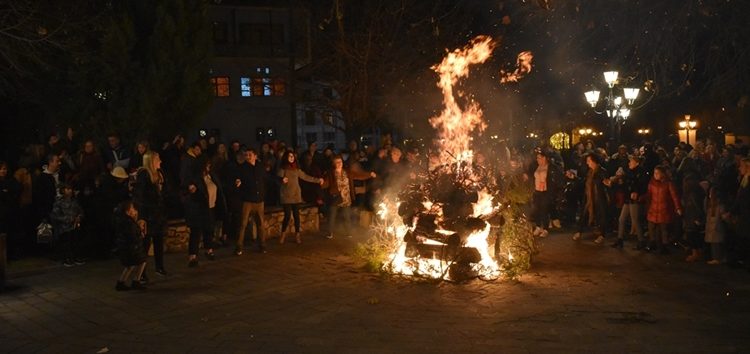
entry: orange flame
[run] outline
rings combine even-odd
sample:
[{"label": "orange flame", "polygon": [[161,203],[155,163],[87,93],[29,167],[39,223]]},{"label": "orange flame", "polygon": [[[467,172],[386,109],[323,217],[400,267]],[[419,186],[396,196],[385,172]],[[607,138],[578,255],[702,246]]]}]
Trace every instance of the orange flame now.
[{"label": "orange flame", "polygon": [[511,73],[507,73],[503,70],[499,71],[501,76],[500,81],[502,83],[517,82],[532,71],[532,65],[533,55],[531,51],[524,51],[519,53],[517,57],[516,69]]},{"label": "orange flame", "polygon": [[493,213],[496,209],[493,205],[493,197],[486,189],[478,192],[478,201],[473,204],[473,217],[479,217],[488,215]]},{"label": "orange flame", "polygon": [[[482,118],[482,112],[478,104],[471,99],[464,111],[455,99],[454,86],[460,78],[468,77],[470,65],[484,62],[490,57],[496,44],[489,36],[478,36],[463,48],[457,49],[447,55],[441,63],[432,67],[439,75],[440,79],[437,85],[442,90],[444,107],[440,115],[429,119],[432,126],[438,130],[439,144],[441,151],[441,164],[447,164],[453,162],[471,162],[472,154],[470,150],[471,134],[475,129],[483,130],[487,127]],[[464,92],[458,91],[459,96]]]},{"label": "orange flame", "polygon": [[[464,167],[472,162],[473,154],[471,148],[472,134],[477,128],[481,133],[486,127],[479,104],[470,99],[463,109],[457,101],[456,96],[465,97],[464,93],[454,88],[459,79],[468,77],[470,65],[484,62],[490,57],[496,44],[489,36],[477,36],[466,46],[448,53],[441,63],[432,67],[439,75],[438,87],[442,90],[444,107],[440,115],[430,118],[430,122],[438,131],[438,146],[441,150],[440,164],[458,164]],[[397,212],[398,202],[386,197],[379,207],[380,226],[382,231],[395,238],[394,250],[390,255],[390,261],[383,267],[388,271],[398,274],[428,276],[434,278],[445,277],[450,263],[439,258],[405,257],[406,243],[403,236],[416,228],[416,219],[413,225],[405,225]],[[484,278],[496,278],[501,270],[492,254],[488,240],[491,230],[490,224],[485,221],[485,227],[468,235],[464,246],[476,248],[481,257],[480,262],[473,265],[474,271]],[[478,201],[473,206],[473,217],[487,217],[496,211],[491,194],[482,189],[478,196]],[[441,205],[425,199],[423,206],[433,211],[441,217]],[[438,229],[438,233],[452,234],[454,231]],[[427,243],[436,241],[418,238],[419,242]],[[466,179],[469,184],[471,179]]]}]

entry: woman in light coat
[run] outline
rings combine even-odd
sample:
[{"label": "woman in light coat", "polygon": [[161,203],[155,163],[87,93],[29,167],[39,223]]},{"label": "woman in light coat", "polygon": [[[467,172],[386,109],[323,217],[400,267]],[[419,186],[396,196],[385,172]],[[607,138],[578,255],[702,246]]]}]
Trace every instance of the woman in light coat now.
[{"label": "woman in light coat", "polygon": [[285,240],[290,220],[290,216],[294,217],[295,239],[298,244],[301,243],[300,228],[299,205],[303,203],[299,179],[307,182],[319,184],[323,183],[322,179],[309,176],[299,168],[293,151],[286,151],[282,158],[280,167],[276,175],[281,179],[280,194],[280,202],[283,206],[284,214],[282,225],[281,234],[279,242],[283,244]]}]

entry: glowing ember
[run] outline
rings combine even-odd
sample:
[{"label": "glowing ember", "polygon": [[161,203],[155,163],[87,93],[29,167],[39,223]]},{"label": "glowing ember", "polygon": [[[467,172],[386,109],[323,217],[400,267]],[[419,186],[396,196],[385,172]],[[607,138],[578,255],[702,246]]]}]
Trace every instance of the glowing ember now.
[{"label": "glowing ember", "polygon": [[492,214],[496,209],[493,205],[493,196],[486,190],[481,190],[478,194],[478,200],[473,206],[473,217],[480,217]]},{"label": "glowing ember", "polygon": [[474,265],[474,270],[481,276],[485,278],[495,278],[499,276],[500,268],[495,260],[490,255],[489,250],[488,237],[490,232],[491,226],[490,224],[485,222],[485,227],[482,231],[473,233],[467,238],[466,246],[476,248],[479,252],[481,257],[481,261]]},{"label": "glowing ember", "polygon": [[533,55],[531,51],[525,51],[518,54],[517,59],[516,68],[514,72],[508,73],[502,70],[500,72],[501,76],[500,81],[502,83],[517,82],[521,79],[526,75],[530,73],[532,69],[532,65]]}]

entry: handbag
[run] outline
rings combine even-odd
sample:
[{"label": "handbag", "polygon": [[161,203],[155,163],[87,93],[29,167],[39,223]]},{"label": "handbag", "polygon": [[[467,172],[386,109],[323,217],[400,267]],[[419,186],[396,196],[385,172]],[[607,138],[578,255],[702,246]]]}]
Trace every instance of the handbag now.
[{"label": "handbag", "polygon": [[36,228],[37,232],[37,244],[48,244],[52,241],[53,233],[53,228],[51,224],[46,221],[42,221]]}]

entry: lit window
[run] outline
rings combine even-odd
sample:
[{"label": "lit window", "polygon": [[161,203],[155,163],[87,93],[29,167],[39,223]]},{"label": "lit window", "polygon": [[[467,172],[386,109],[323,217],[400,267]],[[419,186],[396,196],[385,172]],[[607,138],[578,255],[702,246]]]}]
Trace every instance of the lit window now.
[{"label": "lit window", "polygon": [[277,78],[273,80],[273,88],[274,96],[285,96],[286,92],[286,88],[285,81],[283,78]]},{"label": "lit window", "polygon": [[273,88],[273,84],[272,86],[273,80],[270,78],[264,78],[262,79],[263,87],[263,95],[266,96],[272,96],[274,95]]},{"label": "lit window", "polygon": [[265,77],[261,78],[255,78],[243,77],[241,80],[241,89],[243,97],[256,97],[285,96],[286,90],[285,80],[280,78],[269,78]]},{"label": "lit window", "polygon": [[226,97],[230,96],[230,80],[228,76],[220,76],[218,77],[213,77],[210,79],[212,84],[215,97]]},{"label": "lit window", "polygon": [[248,97],[252,96],[252,92],[251,79],[247,77],[243,77],[239,80],[241,80],[241,96],[244,97]]},{"label": "lit window", "polygon": [[261,78],[253,78],[252,81],[252,96],[260,97],[264,96],[263,83],[263,79]]}]

